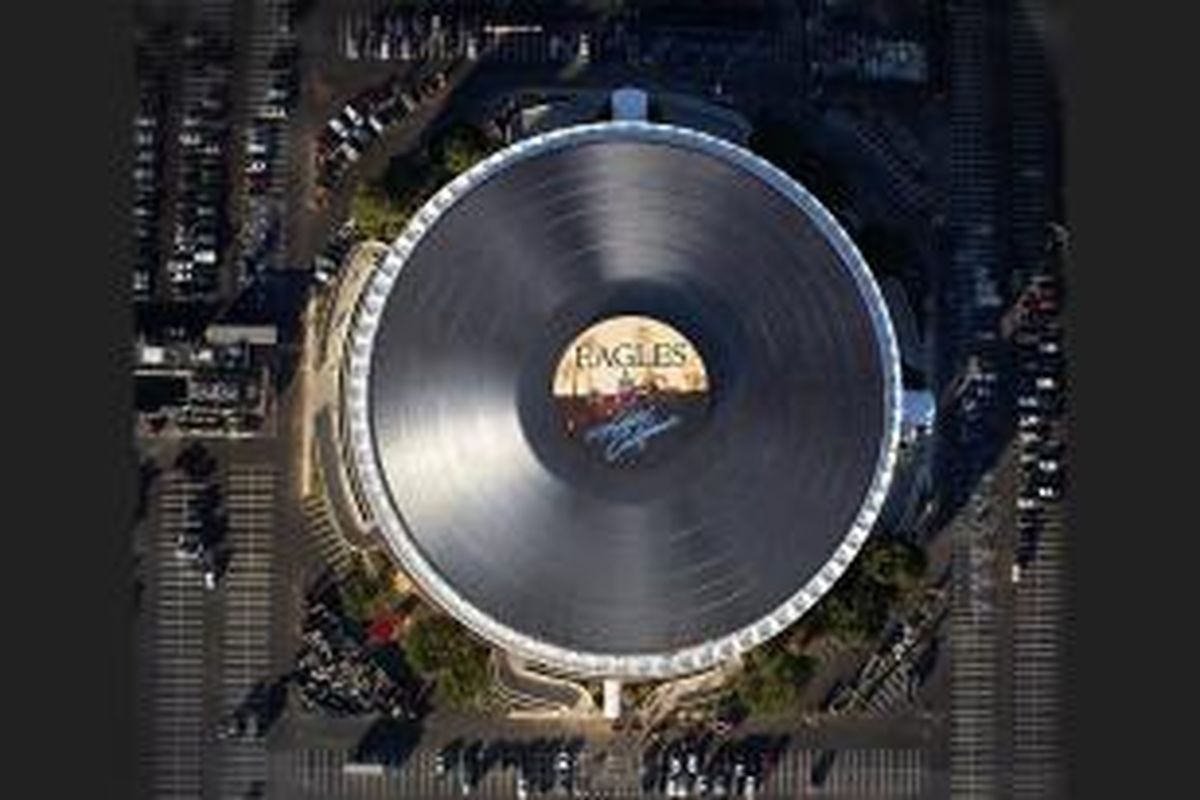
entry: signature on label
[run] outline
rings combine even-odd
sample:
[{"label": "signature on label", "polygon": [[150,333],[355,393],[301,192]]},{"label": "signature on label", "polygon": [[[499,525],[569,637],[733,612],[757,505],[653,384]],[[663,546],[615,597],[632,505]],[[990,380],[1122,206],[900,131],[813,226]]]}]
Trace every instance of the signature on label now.
[{"label": "signature on label", "polygon": [[609,422],[592,427],[585,433],[585,440],[590,443],[598,441],[605,444],[604,455],[606,461],[612,463],[631,451],[639,453],[644,450],[649,439],[678,425],[683,420],[677,415],[661,416],[656,408],[648,407],[630,409],[620,414]]}]

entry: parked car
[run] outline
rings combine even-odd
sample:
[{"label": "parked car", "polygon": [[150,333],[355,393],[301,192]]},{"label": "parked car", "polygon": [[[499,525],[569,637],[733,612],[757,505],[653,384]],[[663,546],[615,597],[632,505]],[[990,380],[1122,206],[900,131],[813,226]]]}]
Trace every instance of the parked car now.
[{"label": "parked car", "polygon": [[342,110],[342,114],[349,121],[351,126],[355,128],[360,127],[364,124],[364,119],[351,104],[347,104]]},{"label": "parked car", "polygon": [[327,126],[341,139],[346,139],[349,135],[349,130],[343,122],[337,117],[333,117],[327,122]]}]

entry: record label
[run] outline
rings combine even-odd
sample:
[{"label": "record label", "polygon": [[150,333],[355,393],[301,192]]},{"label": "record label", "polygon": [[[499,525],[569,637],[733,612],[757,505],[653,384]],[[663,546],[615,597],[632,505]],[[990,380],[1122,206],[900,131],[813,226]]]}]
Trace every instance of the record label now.
[{"label": "record label", "polygon": [[651,317],[628,315],[608,318],[585,329],[569,343],[559,359],[551,390],[561,415],[564,434],[606,464],[626,467],[641,462],[650,451],[668,448],[688,437],[702,421],[708,406],[709,382],[703,360],[694,345],[675,328]]}]

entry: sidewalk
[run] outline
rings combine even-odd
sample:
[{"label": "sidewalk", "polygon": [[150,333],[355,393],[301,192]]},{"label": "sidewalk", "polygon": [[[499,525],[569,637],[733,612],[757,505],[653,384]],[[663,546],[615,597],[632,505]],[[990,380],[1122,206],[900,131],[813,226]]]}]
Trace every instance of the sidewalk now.
[{"label": "sidewalk", "polygon": [[522,716],[542,717],[549,716],[590,718],[596,716],[597,710],[589,692],[578,683],[541,674],[526,667],[519,657],[494,650],[492,661],[492,674],[501,692],[519,701],[527,701],[544,709],[532,709],[515,712]]}]

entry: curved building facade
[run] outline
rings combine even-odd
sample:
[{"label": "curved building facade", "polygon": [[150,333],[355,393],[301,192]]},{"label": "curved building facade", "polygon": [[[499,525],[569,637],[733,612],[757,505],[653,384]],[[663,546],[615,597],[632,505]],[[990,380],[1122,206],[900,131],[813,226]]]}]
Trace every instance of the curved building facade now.
[{"label": "curved building facade", "polygon": [[[444,187],[419,211],[365,284],[346,345],[342,390],[345,457],[382,535],[408,574],[434,602],[501,649],[573,674],[635,679],[672,677],[711,667],[769,639],[798,619],[829,590],[863,546],[886,498],[896,459],[902,409],[899,355],[884,299],[855,245],[826,209],[798,183],[759,157],[726,141],[690,130],[637,120],[572,127],[520,142],[488,158]],[[636,397],[668,398],[680,412],[637,431],[615,423],[606,403]],[[677,381],[665,373],[673,358],[694,360]]]}]

